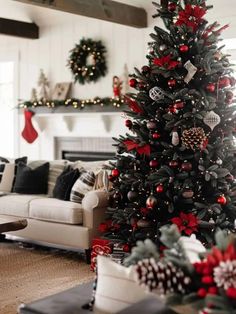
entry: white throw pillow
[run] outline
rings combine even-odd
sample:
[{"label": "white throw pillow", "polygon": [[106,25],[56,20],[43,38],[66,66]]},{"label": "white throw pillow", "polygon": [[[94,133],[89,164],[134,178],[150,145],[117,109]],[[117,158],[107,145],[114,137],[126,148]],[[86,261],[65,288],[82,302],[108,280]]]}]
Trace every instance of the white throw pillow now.
[{"label": "white throw pillow", "polygon": [[87,171],[89,172],[82,172],[82,173],[73,186],[71,192],[70,197],[70,201],[77,203],[82,203],[82,201],[86,193],[92,190],[94,186],[95,180],[95,174],[91,171]]},{"label": "white throw pillow", "polygon": [[147,292],[140,286],[135,282],[136,274],[134,266],[131,266],[127,268],[121,265],[116,263],[108,258],[103,256],[98,256],[97,259],[97,286],[95,294],[95,299],[94,310],[95,314],[101,314],[116,313],[148,297],[153,296],[153,294]]}]

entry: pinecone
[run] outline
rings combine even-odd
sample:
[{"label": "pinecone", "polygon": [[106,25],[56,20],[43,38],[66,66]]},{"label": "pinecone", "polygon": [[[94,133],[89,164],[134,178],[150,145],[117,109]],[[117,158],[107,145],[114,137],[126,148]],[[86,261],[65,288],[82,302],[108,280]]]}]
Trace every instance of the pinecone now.
[{"label": "pinecone", "polygon": [[191,281],[189,277],[184,274],[182,270],[177,268],[170,262],[165,263],[161,261],[157,262],[152,258],[150,259],[145,259],[141,261],[140,260],[136,266],[137,278],[138,283],[142,286],[147,287],[150,291],[157,290],[158,295],[166,295],[170,293],[179,293],[184,294],[186,291]]},{"label": "pinecone", "polygon": [[205,133],[203,128],[200,127],[196,128],[195,127],[187,130],[184,130],[182,134],[182,139],[181,137],[182,142],[187,149],[191,149],[194,151],[203,148],[207,142],[207,137]]}]

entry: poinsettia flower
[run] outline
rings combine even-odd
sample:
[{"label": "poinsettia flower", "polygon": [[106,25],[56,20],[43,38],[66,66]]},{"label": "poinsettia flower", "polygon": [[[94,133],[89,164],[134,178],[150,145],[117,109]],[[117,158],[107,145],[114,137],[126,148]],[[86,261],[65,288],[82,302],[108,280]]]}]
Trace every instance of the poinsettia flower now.
[{"label": "poinsettia flower", "polygon": [[191,213],[187,214],[181,212],[179,217],[175,217],[171,219],[171,222],[177,225],[178,228],[181,233],[183,232],[189,236],[194,232],[196,232],[198,228],[198,221],[196,216]]},{"label": "poinsettia flower", "polygon": [[171,59],[171,55],[167,55],[169,56],[164,56],[160,58],[154,58],[153,63],[158,66],[162,67],[169,70],[173,69],[181,63],[177,61]]},{"label": "poinsettia flower", "polygon": [[225,251],[221,250],[217,247],[213,247],[212,249],[203,261],[194,264],[195,271],[201,276],[201,281],[204,286],[198,290],[198,295],[201,297],[205,297],[202,292],[202,288],[206,291],[206,295],[209,294],[218,294],[220,289],[224,289],[227,296],[230,298],[236,299],[236,250],[234,244],[230,243]]},{"label": "poinsettia flower", "polygon": [[199,6],[193,6],[189,4],[187,4],[185,8],[186,9],[179,12],[179,16],[176,22],[176,25],[179,26],[185,25],[190,28],[192,28],[193,31],[196,31],[202,21],[203,16],[206,14],[206,10],[203,8]]}]

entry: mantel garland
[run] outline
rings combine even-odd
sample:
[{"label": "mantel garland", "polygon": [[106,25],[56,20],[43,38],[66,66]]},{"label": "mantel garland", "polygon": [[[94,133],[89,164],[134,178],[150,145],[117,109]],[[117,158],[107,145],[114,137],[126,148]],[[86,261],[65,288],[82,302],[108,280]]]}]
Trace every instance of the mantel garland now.
[{"label": "mantel garland", "polygon": [[75,82],[80,82],[78,83],[82,84],[93,82],[96,82],[101,76],[105,76],[107,72],[107,67],[105,55],[106,49],[101,41],[94,41],[91,39],[85,39],[83,38],[80,43],[75,46],[75,48],[70,51],[70,56],[68,62],[68,66],[71,70],[74,76]]},{"label": "mantel garland", "polygon": [[92,105],[94,105],[104,107],[112,106],[118,109],[119,108],[126,103],[124,97],[109,97],[101,98],[97,97],[93,99],[86,99],[82,100],[74,98],[67,99],[63,101],[54,100],[40,101],[26,101],[19,104],[19,108],[27,108],[46,107],[50,108],[63,107],[61,106],[68,107],[73,107],[74,109],[78,109],[80,110],[86,107],[86,108]]}]

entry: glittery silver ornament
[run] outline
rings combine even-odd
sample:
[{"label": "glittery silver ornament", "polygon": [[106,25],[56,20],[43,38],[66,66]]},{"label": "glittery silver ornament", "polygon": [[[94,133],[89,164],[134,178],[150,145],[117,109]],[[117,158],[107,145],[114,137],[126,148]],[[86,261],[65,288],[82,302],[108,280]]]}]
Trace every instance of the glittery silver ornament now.
[{"label": "glittery silver ornament", "polygon": [[203,120],[204,123],[211,128],[212,131],[218,124],[219,124],[221,120],[220,116],[213,111],[209,111],[211,112],[208,112],[205,116]]}]

